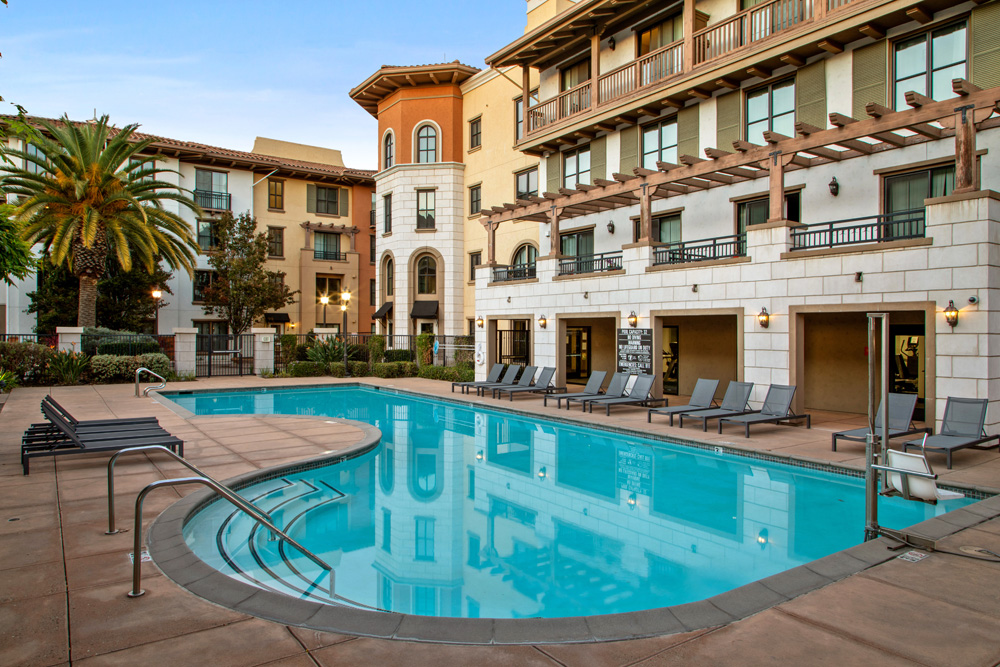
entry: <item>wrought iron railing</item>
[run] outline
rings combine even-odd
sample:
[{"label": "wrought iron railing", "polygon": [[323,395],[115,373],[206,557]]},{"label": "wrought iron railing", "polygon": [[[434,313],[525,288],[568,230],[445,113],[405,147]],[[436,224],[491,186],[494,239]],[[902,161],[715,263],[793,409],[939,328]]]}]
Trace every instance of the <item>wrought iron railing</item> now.
[{"label": "wrought iron railing", "polygon": [[604,272],[619,270],[623,268],[621,251],[614,252],[584,255],[559,260],[559,276]]},{"label": "wrought iron railing", "polygon": [[742,257],[746,255],[746,234],[741,234],[668,244],[654,249],[653,258],[653,265],[665,265]]},{"label": "wrought iron railing", "polygon": [[923,238],[925,234],[925,209],[919,208],[890,214],[840,220],[808,225],[791,230],[791,251],[859,244],[871,244],[890,241],[918,238]]},{"label": "wrought iron railing", "polygon": [[492,282],[501,282],[516,281],[532,279],[536,277],[536,265],[532,263],[530,264],[519,264],[507,266],[497,266],[493,268]]},{"label": "wrought iron railing", "polygon": [[195,202],[203,209],[228,211],[231,210],[231,195],[228,193],[199,190],[194,190]]},{"label": "wrought iron railing", "polygon": [[346,261],[347,257],[346,253],[335,251],[315,249],[314,252],[314,259],[325,261]]},{"label": "wrought iron railing", "polygon": [[59,334],[0,334],[0,342],[15,342],[34,343],[51,347],[56,347],[58,343]]}]

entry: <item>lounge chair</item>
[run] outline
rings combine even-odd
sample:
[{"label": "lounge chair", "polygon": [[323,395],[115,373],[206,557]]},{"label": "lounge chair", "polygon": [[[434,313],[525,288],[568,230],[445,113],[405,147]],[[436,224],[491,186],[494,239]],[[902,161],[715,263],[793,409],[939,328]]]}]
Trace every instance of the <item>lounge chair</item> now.
[{"label": "lounge chair", "polygon": [[[139,430],[159,427],[158,420],[154,417],[145,417],[91,420],[82,421],[78,420],[54,399],[50,396],[45,396],[41,403],[43,415],[47,409],[61,417],[79,433],[87,433],[111,430],[116,433],[131,430]],[[57,441],[67,441],[66,437],[51,420],[43,423],[31,424],[22,437],[22,444],[35,443],[45,443]]]},{"label": "lounge chair", "polygon": [[528,386],[502,387],[495,390],[495,394],[500,399],[505,392],[510,395],[510,399],[512,402],[514,394],[529,393],[543,393],[547,394],[552,392],[564,390],[564,388],[551,386],[551,382],[556,370],[554,367],[543,367],[538,377],[532,385]]},{"label": "lounge chair", "polygon": [[[1000,435],[986,435],[984,428],[988,404],[986,399],[976,399],[948,397],[942,422],[942,426],[939,434],[928,436],[921,440],[914,440],[903,443],[903,451],[907,451],[910,447],[920,447],[924,449],[945,452],[947,456],[947,468],[952,469],[952,455],[954,451],[965,448],[990,449],[996,446],[1000,449]],[[997,440],[996,445],[982,446],[992,440]]]},{"label": "lounge chair", "polygon": [[[616,372],[612,377],[604,394],[597,397],[620,397],[625,395],[625,389],[631,376],[631,373]],[[567,398],[567,410],[569,410],[572,401],[580,401],[582,405],[582,410],[586,410],[586,402],[596,397],[588,397],[583,396],[576,398]]]},{"label": "lounge chair", "polygon": [[480,396],[481,390],[488,389],[496,386],[513,385],[518,374],[523,367],[521,366],[512,364],[504,371],[500,379],[495,382],[478,382],[469,386],[468,389],[476,388],[476,394]]},{"label": "lounge chair", "polygon": [[637,378],[627,396],[617,397],[601,397],[587,400],[586,405],[591,413],[595,404],[602,405],[606,408],[606,415],[610,415],[610,407],[613,405],[649,405],[650,402],[662,400],[652,397],[652,388],[656,378],[652,375],[640,374]]},{"label": "lounge chair", "polygon": [[158,424],[157,417],[116,418],[93,420],[77,420],[73,415],[54,399],[50,394],[41,399],[43,404],[47,404],[64,418],[69,423],[78,428],[101,426],[111,424],[118,426],[125,424],[136,423],[151,423]]},{"label": "lounge chair", "polygon": [[718,380],[698,378],[688,404],[679,406],[670,406],[648,409],[647,422],[651,422],[651,415],[658,414],[669,416],[670,426],[673,426],[674,415],[696,410],[712,408],[715,402],[714,396],[719,384]]},{"label": "lounge chair", "polygon": [[[513,386],[526,387],[531,385],[537,368],[536,366],[526,366],[523,371],[517,383],[507,383]],[[509,388],[505,385],[496,385],[498,386],[491,387],[492,395],[495,399],[497,389]],[[478,390],[485,396],[486,387],[482,387]]]},{"label": "lounge chair", "polygon": [[[582,392],[577,392],[560,395],[551,395],[547,394],[543,399],[543,405],[547,406],[547,399],[550,397],[557,399],[557,409],[561,407],[561,402],[563,399],[581,399],[601,396],[601,386],[606,376],[606,371],[594,371],[590,376]],[[570,402],[567,400],[567,407]]]},{"label": "lounge chair", "polygon": [[716,418],[736,416],[750,412],[747,405],[754,382],[739,382],[731,381],[728,386],[722,402],[719,408],[713,408],[682,412],[679,416],[679,426],[683,428],[684,418],[701,420],[703,425],[703,431],[707,431],[708,421]]},{"label": "lounge chair", "polygon": [[[504,363],[497,363],[493,365],[488,374],[486,380],[481,382],[493,383],[498,381],[504,369]],[[459,382],[453,382],[451,385],[451,391],[454,392],[454,388],[457,386],[461,388],[461,393],[468,393],[468,389],[477,385],[479,382],[473,381],[463,381]]]},{"label": "lounge chair", "polygon": [[[924,432],[931,433],[933,429],[925,428],[916,428],[913,424],[913,414],[917,400],[917,394],[888,393],[889,414],[888,421],[889,430],[888,439]],[[861,428],[853,429],[832,434],[832,451],[837,451],[837,440],[841,439],[854,441],[865,442],[869,433],[868,426]],[[883,406],[879,405],[875,418],[876,430],[879,430],[882,422]]]},{"label": "lounge chair", "polygon": [[806,420],[806,428],[811,428],[811,416],[807,414],[795,414],[789,409],[797,386],[779,385],[772,384],[769,388],[761,410],[741,415],[729,417],[720,417],[718,431],[721,435],[723,423],[731,423],[742,424],[745,429],[745,437],[749,439],[749,432],[751,424],[778,423],[799,420]]},{"label": "lounge chair", "polygon": [[[886,473],[884,479],[885,488],[881,491],[881,495],[892,496],[898,495],[908,500],[917,500],[935,505],[939,500],[950,500],[963,498],[965,494],[938,488],[936,481],[937,477],[924,455],[892,450],[887,450],[887,466],[875,466]],[[925,433],[924,439],[931,437]]]}]

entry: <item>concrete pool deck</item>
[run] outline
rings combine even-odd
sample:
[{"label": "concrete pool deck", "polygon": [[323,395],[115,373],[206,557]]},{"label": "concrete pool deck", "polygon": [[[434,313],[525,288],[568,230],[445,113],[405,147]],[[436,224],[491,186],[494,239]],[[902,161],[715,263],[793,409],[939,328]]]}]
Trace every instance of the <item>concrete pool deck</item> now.
[{"label": "concrete pool deck", "polygon": [[[144,569],[145,597],[129,600],[131,532],[106,537],[106,455],[35,459],[30,477],[22,477],[18,454],[20,434],[29,423],[40,421],[38,405],[47,388],[16,389],[0,414],[0,665],[116,664],[197,662],[224,665],[466,664],[589,665],[763,663],[853,664],[867,659],[881,664],[996,665],[1000,659],[1000,564],[937,552],[916,563],[893,559],[728,625],[643,639],[604,643],[503,646],[470,646],[407,642],[325,633],[270,622],[211,604],[176,586],[149,564]],[[188,459],[219,480],[353,446],[362,436],[361,431],[294,418],[203,417],[187,419],[150,400],[134,398],[132,385],[53,387],[52,394],[80,418],[155,415],[171,433],[184,439]],[[646,409],[618,408],[608,417],[543,408],[537,397],[514,399],[515,409],[549,414],[856,467],[862,465],[863,447],[848,444],[831,453],[830,432],[860,425],[858,417],[814,412],[813,429],[759,426],[747,441],[735,427],[722,435],[668,427],[665,418],[646,424]],[[185,470],[175,463],[138,454],[120,460],[116,492],[120,526],[129,525],[135,493],[152,480],[178,476]],[[972,525],[939,543],[944,550],[976,545],[1000,553],[1000,520],[987,518],[1000,512],[1000,499],[993,499],[958,517],[951,531]],[[1000,489],[1000,457],[997,452],[968,450],[956,454],[954,471],[931,458],[946,482]],[[168,386],[185,390],[332,383],[330,378],[278,380],[220,378]],[[416,379],[377,381],[363,381],[456,398],[446,383]],[[146,527],[165,508],[193,488],[159,490],[147,500]]]}]

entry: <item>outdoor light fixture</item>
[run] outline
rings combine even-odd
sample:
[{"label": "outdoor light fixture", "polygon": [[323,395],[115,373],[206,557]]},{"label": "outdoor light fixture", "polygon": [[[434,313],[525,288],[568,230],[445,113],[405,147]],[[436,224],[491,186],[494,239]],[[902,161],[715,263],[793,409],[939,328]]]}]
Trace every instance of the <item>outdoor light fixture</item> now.
[{"label": "outdoor light fixture", "polygon": [[627,319],[629,326],[635,328],[638,322],[638,317],[633,310],[629,315]]},{"label": "outdoor light fixture", "polygon": [[484,455],[483,450],[479,450],[476,455],[476,459],[481,462],[484,458]]},{"label": "outdoor light fixture", "polygon": [[765,307],[760,312],[757,317],[759,323],[762,328],[768,328],[769,324],[769,314]]},{"label": "outdoor light fixture", "polygon": [[609,221],[607,225],[607,228],[610,234],[614,234],[615,228],[615,226],[614,221]]},{"label": "outdoor light fixture", "polygon": [[330,301],[329,296],[324,294],[320,298],[320,302],[323,306],[323,326],[326,327],[327,323],[327,307]]},{"label": "outdoor light fixture", "polygon": [[348,364],[347,352],[348,348],[347,338],[348,320],[348,303],[351,298],[351,294],[349,290],[345,288],[341,293],[341,309],[343,313],[343,327],[341,333],[343,337],[343,361],[345,372],[345,377],[351,376]]},{"label": "outdoor light fixture", "polygon": [[636,493],[633,492],[628,496],[627,503],[630,509],[634,510],[637,504],[637,498]]},{"label": "outdoor light fixture", "polygon": [[697,293],[698,291],[698,284],[693,284],[692,287],[692,291],[693,293]]},{"label": "outdoor light fixture", "polygon": [[506,300],[507,303],[511,303],[511,298],[509,295]]},{"label": "outdoor light fixture", "polygon": [[758,533],[757,541],[762,551],[768,545],[769,539],[768,530],[765,528]]},{"label": "outdoor light fixture", "polygon": [[587,291],[586,290],[583,294],[583,298],[585,299],[589,299],[589,292]]},{"label": "outdoor light fixture", "polygon": [[540,328],[545,329],[547,325],[547,319],[545,315],[544,314],[539,317],[538,322]]},{"label": "outdoor light fixture", "polygon": [[949,306],[944,310],[944,314],[947,324],[953,328],[957,325],[959,315],[959,311],[955,306],[953,300],[949,300]]},{"label": "outdoor light fixture", "polygon": [[162,291],[158,289],[154,289],[151,294],[154,299],[158,300],[162,298]]},{"label": "outdoor light fixture", "polygon": [[614,51],[616,46],[616,41],[614,36],[612,35],[609,39],[608,45],[610,50]]},{"label": "outdoor light fixture", "polygon": [[859,283],[863,282],[863,272],[856,272],[855,275],[855,279],[854,277],[855,282]]},{"label": "outdoor light fixture", "polygon": [[839,184],[836,178],[837,177],[833,177],[828,185],[831,195],[836,197],[839,193]]},{"label": "outdoor light fixture", "polygon": [[544,480],[547,474],[546,466],[542,466],[539,470],[537,474],[539,479]]},{"label": "outdoor light fixture", "polygon": [[477,316],[476,323],[477,327],[479,328],[483,328],[484,326],[484,320],[482,316]]}]

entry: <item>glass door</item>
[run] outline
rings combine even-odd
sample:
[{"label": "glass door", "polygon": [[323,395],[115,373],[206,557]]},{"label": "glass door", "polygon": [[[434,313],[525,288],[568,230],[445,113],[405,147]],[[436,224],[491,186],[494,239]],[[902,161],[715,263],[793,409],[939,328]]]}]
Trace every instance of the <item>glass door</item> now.
[{"label": "glass door", "polygon": [[925,417],[925,346],[924,327],[920,325],[890,325],[890,339],[893,345],[890,355],[890,390],[895,393],[914,394],[918,396],[914,415],[914,420],[923,421]]},{"label": "glass door", "polygon": [[663,364],[662,368],[663,394],[677,395],[679,391],[679,326],[664,326],[662,333],[662,352]]},{"label": "glass door", "polygon": [[589,348],[591,333],[591,327],[567,327],[566,336],[566,380],[585,380],[589,378],[591,371]]}]

